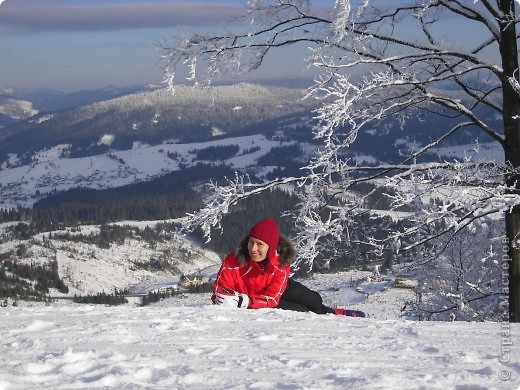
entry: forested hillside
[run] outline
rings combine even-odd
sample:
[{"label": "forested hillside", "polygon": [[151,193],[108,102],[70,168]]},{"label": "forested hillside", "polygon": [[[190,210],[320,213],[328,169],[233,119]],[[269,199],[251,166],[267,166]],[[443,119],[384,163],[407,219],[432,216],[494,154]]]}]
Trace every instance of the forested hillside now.
[{"label": "forested hillside", "polygon": [[212,166],[203,164],[187,169],[170,173],[153,180],[105,190],[98,190],[86,188],[78,188],[54,194],[37,202],[31,210],[26,211],[31,214],[31,221],[44,223],[49,222],[69,224],[80,223],[103,223],[124,220],[153,220],[179,218],[189,211],[193,211],[201,205],[201,195],[191,187],[196,183],[203,182],[218,177],[230,176],[232,172],[228,166]]},{"label": "forested hillside", "polygon": [[193,142],[209,140],[217,137],[264,132],[277,129],[279,123],[300,122],[302,117],[311,118],[311,112],[315,107],[312,101],[301,100],[305,91],[298,89],[265,87],[243,83],[235,85],[196,89],[180,85],[174,92],[162,89],[146,93],[133,94],[80,107],[69,111],[53,113],[45,113],[9,127],[4,128],[0,134],[0,162],[6,160],[9,153],[17,153],[22,161],[29,161],[34,152],[60,144],[69,144],[67,151],[69,157],[87,156],[106,152],[110,150],[124,150],[131,149],[134,142],[146,143],[155,145],[164,142]]}]

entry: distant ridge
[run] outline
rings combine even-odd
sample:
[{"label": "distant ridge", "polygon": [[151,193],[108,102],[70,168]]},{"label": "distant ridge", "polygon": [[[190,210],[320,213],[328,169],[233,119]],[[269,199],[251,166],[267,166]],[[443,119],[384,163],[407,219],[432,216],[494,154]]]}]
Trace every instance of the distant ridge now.
[{"label": "distant ridge", "polygon": [[[128,150],[137,141],[153,144],[159,144],[166,141],[181,142],[193,142],[211,139],[217,134],[226,135],[253,133],[264,131],[267,125],[275,129],[277,120],[284,120],[292,116],[310,116],[316,102],[302,100],[304,89],[286,88],[239,83],[241,84],[217,86],[200,89],[181,85],[177,87],[174,94],[164,88],[146,92],[135,93],[86,105],[70,110],[58,112],[52,114],[44,113],[8,127],[0,134],[0,161],[5,160],[8,153],[24,154],[31,153],[60,144],[72,144],[71,149],[78,151],[82,155],[92,155],[101,152],[96,146],[102,137],[110,134],[115,140],[111,147],[117,150]],[[254,127],[260,123],[264,123],[261,130]]]}]

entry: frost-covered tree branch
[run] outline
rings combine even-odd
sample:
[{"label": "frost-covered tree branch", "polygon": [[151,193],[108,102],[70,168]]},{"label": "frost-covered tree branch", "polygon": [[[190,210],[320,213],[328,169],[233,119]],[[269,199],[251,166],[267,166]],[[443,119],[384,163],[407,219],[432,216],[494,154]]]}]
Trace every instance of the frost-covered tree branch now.
[{"label": "frost-covered tree branch", "polygon": [[306,178],[296,178],[292,177],[276,180],[266,183],[259,184],[251,182],[249,175],[240,175],[236,173],[234,179],[227,179],[227,185],[221,186],[214,182],[209,182],[205,191],[206,195],[204,199],[205,207],[195,213],[188,214],[182,221],[181,226],[185,232],[191,232],[195,227],[200,227],[207,240],[211,240],[211,228],[215,228],[222,229],[221,222],[223,215],[229,212],[230,208],[246,198],[282,185],[296,185]]},{"label": "frost-covered tree branch", "polygon": [[[520,227],[520,101],[516,26],[520,20],[514,1],[429,0],[379,7],[368,1],[337,0],[329,10],[306,0],[250,0],[245,3],[244,18],[235,21],[236,30],[220,34],[191,33],[162,46],[166,80],[172,87],[180,66],[187,66],[191,80],[207,84],[227,71],[249,73],[262,66],[267,54],[287,45],[305,46],[310,54],[301,61],[318,72],[306,98],[316,100],[321,105],[315,112],[314,137],[322,143],[320,149],[302,168],[302,176],[252,185],[238,176],[226,186],[213,186],[205,208],[189,217],[189,223],[202,226],[209,232],[209,227],[219,225],[221,215],[240,199],[281,184],[292,183],[301,201],[297,210],[290,210],[299,230],[297,241],[300,252],[300,265],[307,268],[326,266],[334,257],[356,252],[376,257],[389,252],[400,253],[417,251],[421,245],[433,256],[432,244],[442,237],[453,237],[473,224],[506,216],[506,233],[512,243],[509,249],[512,260],[511,275],[511,317],[520,322],[520,280],[520,245],[516,245]],[[403,149],[402,163],[380,161],[372,166],[358,166],[348,152],[361,134],[397,131],[411,119],[421,120],[427,112],[458,122],[418,148]],[[503,160],[490,162],[462,156],[435,163],[428,162],[426,157],[464,130],[477,145],[490,140],[503,149]],[[446,23],[457,23],[474,32],[471,42],[445,28]],[[498,127],[492,116],[501,118],[503,125]],[[416,132],[429,131],[426,125]]]},{"label": "frost-covered tree branch", "polygon": [[458,235],[450,237],[439,237],[438,244],[445,248],[441,256],[428,263],[428,267],[421,267],[416,270],[422,279],[429,282],[419,286],[415,291],[416,299],[407,303],[403,313],[409,317],[423,319],[438,319],[447,320],[451,317],[458,320],[500,320],[500,311],[497,304],[501,280],[501,268],[496,266],[500,259],[500,242],[489,240],[487,237],[497,235],[493,231],[500,228],[496,221],[490,224],[472,223],[465,227]]}]

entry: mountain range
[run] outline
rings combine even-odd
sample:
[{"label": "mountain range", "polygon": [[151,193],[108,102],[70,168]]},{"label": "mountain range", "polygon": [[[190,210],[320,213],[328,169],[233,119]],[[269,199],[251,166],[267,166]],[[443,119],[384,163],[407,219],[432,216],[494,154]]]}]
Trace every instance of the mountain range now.
[{"label": "mountain range", "polygon": [[81,106],[73,109],[56,112],[41,111],[36,115],[5,127],[0,132],[0,159],[6,161],[9,155],[16,154],[19,161],[29,162],[34,153],[62,144],[68,144],[67,157],[90,156],[113,150],[131,150],[135,142],[156,145],[167,142],[174,143],[201,142],[232,135],[254,134],[278,129],[280,121],[288,123],[295,117],[309,116],[314,106],[311,101],[302,101],[303,90],[243,84],[199,89],[179,85],[174,92],[165,89],[136,93]]},{"label": "mountain range", "polygon": [[[201,88],[180,85],[173,91],[155,86],[112,88],[68,94],[47,90],[20,90],[0,89],[0,113],[4,126],[0,128],[0,207],[30,206],[36,201],[56,192],[78,187],[106,189],[154,179],[173,171],[182,170],[200,164],[225,164],[234,170],[251,172],[260,179],[285,171],[289,175],[319,147],[310,130],[316,125],[313,112],[318,106],[318,102],[305,96],[305,83],[286,81],[284,85],[242,83]],[[360,133],[349,153],[359,163],[370,164],[400,162],[403,152],[421,147],[445,131],[455,119],[441,118],[432,115],[408,121],[401,129],[389,131],[393,125],[390,121],[382,122]],[[425,157],[434,160],[457,157],[472,147],[479,134],[468,128],[441,148]],[[481,138],[481,153],[486,152],[486,158],[500,158],[500,150]],[[492,118],[491,122],[499,128],[500,122]]]},{"label": "mountain range", "polygon": [[[163,277],[172,273],[195,272],[205,266],[218,264],[219,259],[197,250],[201,245],[175,237],[161,224],[175,222],[179,215],[151,214],[149,218],[136,218],[123,212],[131,208],[147,212],[152,206],[170,212],[172,203],[191,207],[191,201],[199,201],[197,192],[203,182],[231,177],[235,171],[248,174],[256,181],[280,176],[302,174],[298,169],[320,146],[310,132],[316,123],[312,116],[317,102],[303,98],[306,89],[242,83],[199,89],[179,85],[174,92],[158,88],[152,88],[63,109],[41,111],[40,102],[19,94],[18,113],[25,107],[25,117],[5,108],[12,122],[0,129],[0,209],[32,208],[33,217],[41,211],[39,219],[24,218],[4,219],[0,227],[0,255],[4,264],[12,259],[29,264],[55,262],[61,278],[65,279],[71,291],[95,292],[113,284],[114,275],[125,279],[117,288],[134,284],[139,279]],[[398,129],[392,128],[390,121],[377,124],[361,133],[348,156],[359,164],[378,164],[400,161],[403,153],[421,147],[446,130],[451,119],[424,116]],[[221,245],[229,250],[245,229],[240,223],[247,224],[252,216],[280,211],[274,207],[281,205],[287,210],[291,199],[263,199],[256,197],[256,208],[245,205],[225,227],[238,228],[230,233],[232,244]],[[459,158],[473,152],[476,135],[469,130],[424,158],[435,160]],[[96,217],[54,222],[45,206],[56,214],[69,212],[98,213]],[[500,158],[500,148],[482,139],[477,157],[488,160]],[[120,219],[108,218],[100,223],[98,215],[124,204]],[[177,196],[176,191],[189,190],[186,200]],[[15,96],[7,98],[12,106]],[[140,199],[130,199],[129,195],[136,195]]]}]

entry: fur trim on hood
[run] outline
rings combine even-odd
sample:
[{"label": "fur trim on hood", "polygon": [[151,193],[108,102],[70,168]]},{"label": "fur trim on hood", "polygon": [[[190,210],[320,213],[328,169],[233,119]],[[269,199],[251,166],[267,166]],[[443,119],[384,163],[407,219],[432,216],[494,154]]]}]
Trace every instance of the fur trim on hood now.
[{"label": "fur trim on hood", "polygon": [[[283,266],[289,266],[296,256],[296,251],[290,239],[280,233],[277,251],[279,256],[278,263]],[[248,246],[249,236],[246,236],[240,243],[238,248],[236,249],[235,253],[241,265],[242,266],[246,265],[249,257]]]}]

